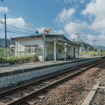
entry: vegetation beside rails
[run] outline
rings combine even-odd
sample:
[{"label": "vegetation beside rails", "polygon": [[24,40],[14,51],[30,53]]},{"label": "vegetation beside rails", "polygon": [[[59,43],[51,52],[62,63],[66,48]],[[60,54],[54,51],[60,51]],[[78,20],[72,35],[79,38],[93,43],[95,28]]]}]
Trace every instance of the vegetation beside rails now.
[{"label": "vegetation beside rails", "polygon": [[14,56],[6,58],[1,57],[0,60],[0,64],[7,63],[11,64],[20,63],[24,63],[31,62],[35,62],[39,61],[38,57],[36,55],[33,55],[29,56],[19,56],[21,57],[16,56],[18,57]]},{"label": "vegetation beside rails", "polygon": [[105,51],[86,51],[88,52],[83,52],[83,55],[94,56],[105,56]]}]

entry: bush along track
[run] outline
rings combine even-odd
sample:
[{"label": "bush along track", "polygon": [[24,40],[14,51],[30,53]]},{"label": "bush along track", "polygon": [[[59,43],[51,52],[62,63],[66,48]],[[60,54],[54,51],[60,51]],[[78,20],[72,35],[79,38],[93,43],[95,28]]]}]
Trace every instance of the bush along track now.
[{"label": "bush along track", "polygon": [[33,56],[27,56],[17,57],[13,56],[8,58],[0,58],[0,64],[8,63],[11,64],[20,63],[31,62],[35,62],[39,61],[38,57],[35,55],[31,55]]}]

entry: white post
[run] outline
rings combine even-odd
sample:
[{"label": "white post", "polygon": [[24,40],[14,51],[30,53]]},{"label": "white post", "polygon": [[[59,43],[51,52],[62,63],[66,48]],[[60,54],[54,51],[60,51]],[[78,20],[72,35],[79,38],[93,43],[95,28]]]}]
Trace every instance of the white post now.
[{"label": "white post", "polygon": [[65,48],[64,49],[65,53],[65,57],[64,59],[66,62],[66,59],[67,47],[66,48],[67,43],[65,43]]},{"label": "white post", "polygon": [[78,59],[79,57],[79,46],[78,48]]},{"label": "white post", "polygon": [[14,42],[16,43],[16,47],[15,52],[16,50],[16,56],[18,56],[18,41]]},{"label": "white post", "polygon": [[56,61],[56,41],[54,41],[54,61]]},{"label": "white post", "polygon": [[43,41],[43,64],[45,64],[45,31],[44,29]]}]

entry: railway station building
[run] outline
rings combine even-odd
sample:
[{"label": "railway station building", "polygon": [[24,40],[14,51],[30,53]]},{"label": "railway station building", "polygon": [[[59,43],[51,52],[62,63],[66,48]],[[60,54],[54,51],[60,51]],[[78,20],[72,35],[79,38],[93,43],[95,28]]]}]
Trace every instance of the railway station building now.
[{"label": "railway station building", "polygon": [[[77,53],[77,57],[79,57],[79,49],[80,45],[75,43],[74,43],[68,39],[63,35],[50,34],[50,30],[46,31],[48,32],[45,32],[45,59],[48,60],[52,60],[56,61],[57,60],[61,60],[65,59],[65,53],[66,55],[66,59],[75,58]],[[15,40],[15,54],[16,56],[20,55],[35,54],[36,54],[41,62],[43,59],[43,45],[44,47],[43,41],[44,43],[43,38],[43,32],[42,34],[37,32],[36,34],[35,32],[35,35],[20,37],[16,37],[11,39],[14,40]]]}]

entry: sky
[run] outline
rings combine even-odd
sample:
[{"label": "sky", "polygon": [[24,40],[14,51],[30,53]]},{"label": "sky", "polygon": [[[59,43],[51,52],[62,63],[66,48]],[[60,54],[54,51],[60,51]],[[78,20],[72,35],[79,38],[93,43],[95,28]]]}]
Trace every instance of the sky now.
[{"label": "sky", "polygon": [[35,30],[37,30],[41,33],[43,33],[45,28],[51,28],[51,34],[62,34],[71,40],[77,40],[77,36],[74,34],[79,33],[82,40],[82,41],[90,44],[93,45],[94,43],[93,41],[95,40],[95,45],[98,45],[105,46],[105,0],[0,0],[0,38],[4,38],[5,34],[4,33],[4,14],[6,14],[7,28],[7,37],[9,38],[13,37],[26,36],[33,34],[34,34]]}]

